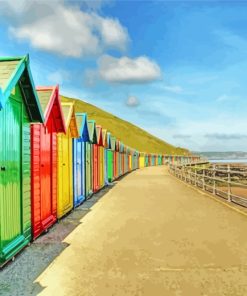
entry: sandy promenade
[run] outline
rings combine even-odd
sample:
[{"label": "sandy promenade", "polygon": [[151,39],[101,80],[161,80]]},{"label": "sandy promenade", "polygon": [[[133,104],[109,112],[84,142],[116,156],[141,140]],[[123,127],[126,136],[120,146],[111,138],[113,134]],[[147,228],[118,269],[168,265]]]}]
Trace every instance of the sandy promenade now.
[{"label": "sandy promenade", "polygon": [[182,183],[169,175],[165,167],[150,167],[132,173],[119,182],[92,208],[91,212],[81,219],[81,223],[65,240],[69,245],[35,281],[44,288],[39,295],[68,295],[131,296],[135,295],[162,296],[224,295],[242,296],[247,294],[247,217],[215,201]]}]

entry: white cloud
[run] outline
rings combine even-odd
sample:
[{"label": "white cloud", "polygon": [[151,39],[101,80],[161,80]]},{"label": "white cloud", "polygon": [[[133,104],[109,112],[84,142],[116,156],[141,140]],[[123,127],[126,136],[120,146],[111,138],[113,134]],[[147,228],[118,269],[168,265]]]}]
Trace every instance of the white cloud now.
[{"label": "white cloud", "polygon": [[108,45],[119,49],[124,51],[126,49],[126,45],[129,40],[128,34],[126,29],[121,25],[117,19],[102,19],[101,17],[100,22],[100,29],[104,43]]},{"label": "white cloud", "polygon": [[126,104],[127,106],[132,107],[137,107],[140,103],[137,97],[133,96],[129,96],[127,99]]},{"label": "white cloud", "polygon": [[117,19],[99,16],[97,13],[81,11],[79,7],[75,4],[76,2],[49,1],[32,2],[25,6],[21,6],[22,9],[18,10],[10,1],[3,1],[3,8],[0,12],[3,15],[12,13],[13,17],[8,19],[11,23],[9,30],[10,34],[21,41],[27,41],[34,47],[43,50],[67,56],[74,57],[89,56],[102,54],[106,49],[111,48],[121,50],[125,50],[128,44],[129,38],[127,29],[123,27]]},{"label": "white cloud", "polygon": [[157,63],[144,56],[141,56],[134,59],[125,56],[120,58],[115,58],[109,55],[105,55],[100,58],[98,63],[99,67],[99,74],[102,79],[109,82],[124,83],[145,83],[153,81],[159,79],[161,76],[161,71]]}]

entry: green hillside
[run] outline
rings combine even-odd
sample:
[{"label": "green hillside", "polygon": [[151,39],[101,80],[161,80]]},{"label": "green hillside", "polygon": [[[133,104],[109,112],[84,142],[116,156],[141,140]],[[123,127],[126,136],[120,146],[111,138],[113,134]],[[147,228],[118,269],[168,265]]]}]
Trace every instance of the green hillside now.
[{"label": "green hillside", "polygon": [[111,114],[95,106],[77,99],[68,98],[62,96],[63,99],[69,101],[75,101],[75,106],[76,112],[80,112],[87,113],[89,119],[95,119],[96,123],[107,129],[109,131],[120,140],[124,142],[125,144],[142,152],[156,153],[171,154],[175,154],[179,155],[184,154],[188,154],[190,151],[177,147],[175,147],[150,134],[142,129],[134,125]]}]

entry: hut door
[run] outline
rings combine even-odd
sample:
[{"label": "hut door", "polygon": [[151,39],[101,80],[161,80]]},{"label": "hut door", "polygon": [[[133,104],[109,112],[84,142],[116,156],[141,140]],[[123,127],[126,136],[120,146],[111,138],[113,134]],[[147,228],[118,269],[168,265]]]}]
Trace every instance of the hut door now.
[{"label": "hut door", "polygon": [[0,206],[1,212],[0,219],[0,251],[16,238],[22,234],[22,205],[21,198],[22,200],[21,187],[21,155],[22,151],[21,147],[21,135],[22,113],[22,103],[18,102],[13,99],[9,99],[4,109],[0,111]]},{"label": "hut door", "polygon": [[91,144],[87,143],[86,144],[86,195],[88,196],[91,190],[92,185],[90,184],[92,184],[91,180],[92,176],[91,171]]},{"label": "hut door", "polygon": [[63,209],[65,210],[70,207],[72,203],[71,196],[71,191],[70,186],[72,186],[72,182],[71,177],[72,177],[71,166],[70,162],[72,153],[71,148],[72,140],[70,136],[70,131],[68,131],[67,134],[62,137],[62,179],[63,197],[62,195],[63,203]]},{"label": "hut door", "polygon": [[82,190],[82,181],[83,183],[82,176],[82,147],[83,143],[79,141],[76,141],[77,146],[76,153],[76,197],[77,199],[83,195]]},{"label": "hut door", "polygon": [[51,182],[52,173],[51,166],[52,145],[51,144],[51,134],[48,130],[47,128],[43,127],[41,130],[41,169],[40,167],[41,176],[40,180],[41,184],[41,221],[43,221],[50,217],[52,210]]},{"label": "hut door", "polygon": [[93,186],[94,190],[95,190],[99,189],[97,188],[98,182],[98,147],[97,145],[93,145]]}]

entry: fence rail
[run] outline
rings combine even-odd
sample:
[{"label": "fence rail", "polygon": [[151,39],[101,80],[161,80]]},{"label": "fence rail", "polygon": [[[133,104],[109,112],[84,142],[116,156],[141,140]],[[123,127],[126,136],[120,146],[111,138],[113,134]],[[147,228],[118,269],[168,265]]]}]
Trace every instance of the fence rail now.
[{"label": "fence rail", "polygon": [[191,165],[189,164],[183,165],[179,165],[169,164],[169,171],[175,176],[185,182],[213,194],[225,199],[226,200],[244,207],[247,207],[247,167],[232,167],[229,165],[217,167],[216,165],[211,166],[209,163],[208,165],[202,164]]}]

